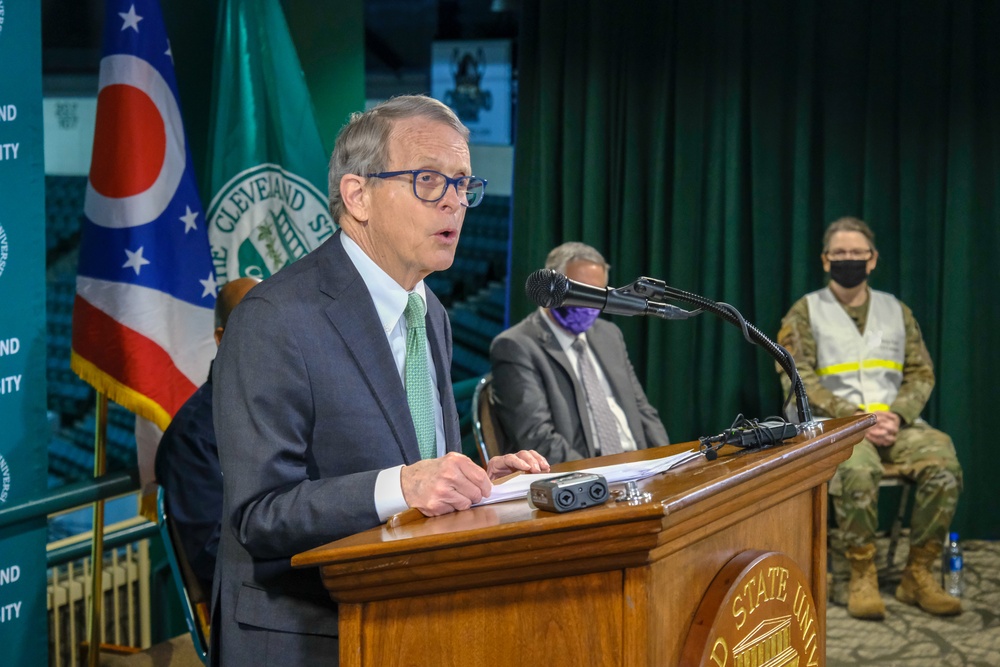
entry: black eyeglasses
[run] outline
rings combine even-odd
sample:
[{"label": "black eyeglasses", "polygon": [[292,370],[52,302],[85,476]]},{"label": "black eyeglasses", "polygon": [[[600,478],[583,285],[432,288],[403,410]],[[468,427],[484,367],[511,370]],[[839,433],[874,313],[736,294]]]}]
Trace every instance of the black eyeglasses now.
[{"label": "black eyeglasses", "polygon": [[462,206],[469,208],[477,207],[483,200],[487,180],[473,176],[467,176],[452,178],[433,170],[420,169],[416,170],[405,170],[366,174],[367,178],[378,178],[383,179],[408,174],[413,176],[412,184],[414,195],[420,200],[430,202],[436,202],[442,199],[445,195],[449,186],[454,185]]}]

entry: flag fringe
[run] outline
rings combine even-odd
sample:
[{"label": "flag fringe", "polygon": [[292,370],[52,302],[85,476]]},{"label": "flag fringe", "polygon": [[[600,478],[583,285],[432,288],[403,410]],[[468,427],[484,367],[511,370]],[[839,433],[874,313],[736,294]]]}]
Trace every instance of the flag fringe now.
[{"label": "flag fringe", "polygon": [[138,415],[156,424],[161,430],[165,430],[172,419],[170,414],[161,406],[151,399],[117,380],[80,355],[74,349],[71,353],[71,369],[83,380],[94,387],[98,391],[104,393],[111,400]]},{"label": "flag fringe", "polygon": [[157,507],[157,503],[158,485],[154,483],[147,488],[143,488],[140,495],[138,513],[152,523],[159,523],[159,519]]}]

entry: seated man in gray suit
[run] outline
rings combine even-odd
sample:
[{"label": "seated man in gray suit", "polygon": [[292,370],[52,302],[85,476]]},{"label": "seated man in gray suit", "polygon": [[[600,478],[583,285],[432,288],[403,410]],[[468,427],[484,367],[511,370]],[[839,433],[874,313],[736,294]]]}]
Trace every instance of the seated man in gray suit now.
[{"label": "seated man in gray suit", "polygon": [[[668,444],[668,436],[655,408],[649,403],[629,360],[622,334],[618,326],[598,318],[599,310],[579,307],[541,308],[496,338],[491,345],[494,407],[511,447],[515,450],[536,450],[551,463],[567,461]],[[580,242],[564,243],[550,252],[544,266],[579,282],[606,288],[609,266],[597,250]]]},{"label": "seated man in gray suit", "polygon": [[339,652],[337,606],[326,594],[317,569],[292,570],[289,558],[298,553],[376,526],[409,506],[431,516],[462,510],[491,494],[491,479],[517,471],[548,471],[546,460],[530,451],[493,458],[485,471],[460,453],[459,423],[450,378],[451,334],[447,313],[422,279],[452,265],[466,209],[481,202],[486,182],[472,175],[467,129],[447,106],[425,96],[396,97],[352,118],[338,136],[329,167],[330,208],[341,229],[319,248],[257,285],[232,314],[214,368],[214,418],[224,482],[223,520],[213,599],[212,663],[236,667],[272,665],[337,665]]}]

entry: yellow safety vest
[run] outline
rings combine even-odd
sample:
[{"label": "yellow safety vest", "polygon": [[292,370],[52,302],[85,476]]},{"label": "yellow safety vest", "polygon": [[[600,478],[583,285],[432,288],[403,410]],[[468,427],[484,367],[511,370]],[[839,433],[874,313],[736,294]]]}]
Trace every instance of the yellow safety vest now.
[{"label": "yellow safety vest", "polygon": [[863,336],[858,330],[857,326],[828,287],[807,295],[810,321],[817,351],[817,373],[821,384],[836,395],[857,405],[864,411],[888,410],[902,383],[906,335],[901,304],[895,296],[871,289],[869,311]]}]

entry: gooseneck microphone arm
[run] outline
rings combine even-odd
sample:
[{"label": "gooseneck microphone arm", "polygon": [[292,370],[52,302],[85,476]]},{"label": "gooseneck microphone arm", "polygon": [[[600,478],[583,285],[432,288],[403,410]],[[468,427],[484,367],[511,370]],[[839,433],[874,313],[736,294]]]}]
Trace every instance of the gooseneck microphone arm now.
[{"label": "gooseneck microphone arm", "polygon": [[723,305],[696,294],[690,293],[667,285],[662,281],[641,276],[631,287],[639,294],[648,294],[650,298],[668,298],[694,305],[699,308],[717,315],[728,322],[742,328],[745,336],[768,352],[778,363],[790,379],[797,401],[799,424],[804,425],[813,423],[813,417],[804,386],[791,354],[783,347],[772,340],[751,323],[745,321],[734,308]]},{"label": "gooseneck microphone arm", "polygon": [[[708,311],[737,326],[741,327],[747,339],[765,349],[778,363],[791,380],[796,399],[800,425],[813,425],[813,419],[805,389],[794,362],[787,350],[773,341],[753,325],[745,321],[735,308],[712,301],[704,297],[668,286],[661,280],[642,277],[626,287],[618,288],[600,288],[573,281],[553,270],[544,269],[533,272],[527,279],[525,287],[527,296],[544,309],[570,305],[597,308],[608,314],[629,315],[652,315],[668,319],[685,319],[704,311]],[[698,310],[688,311],[657,301],[665,297],[696,306]]]}]

